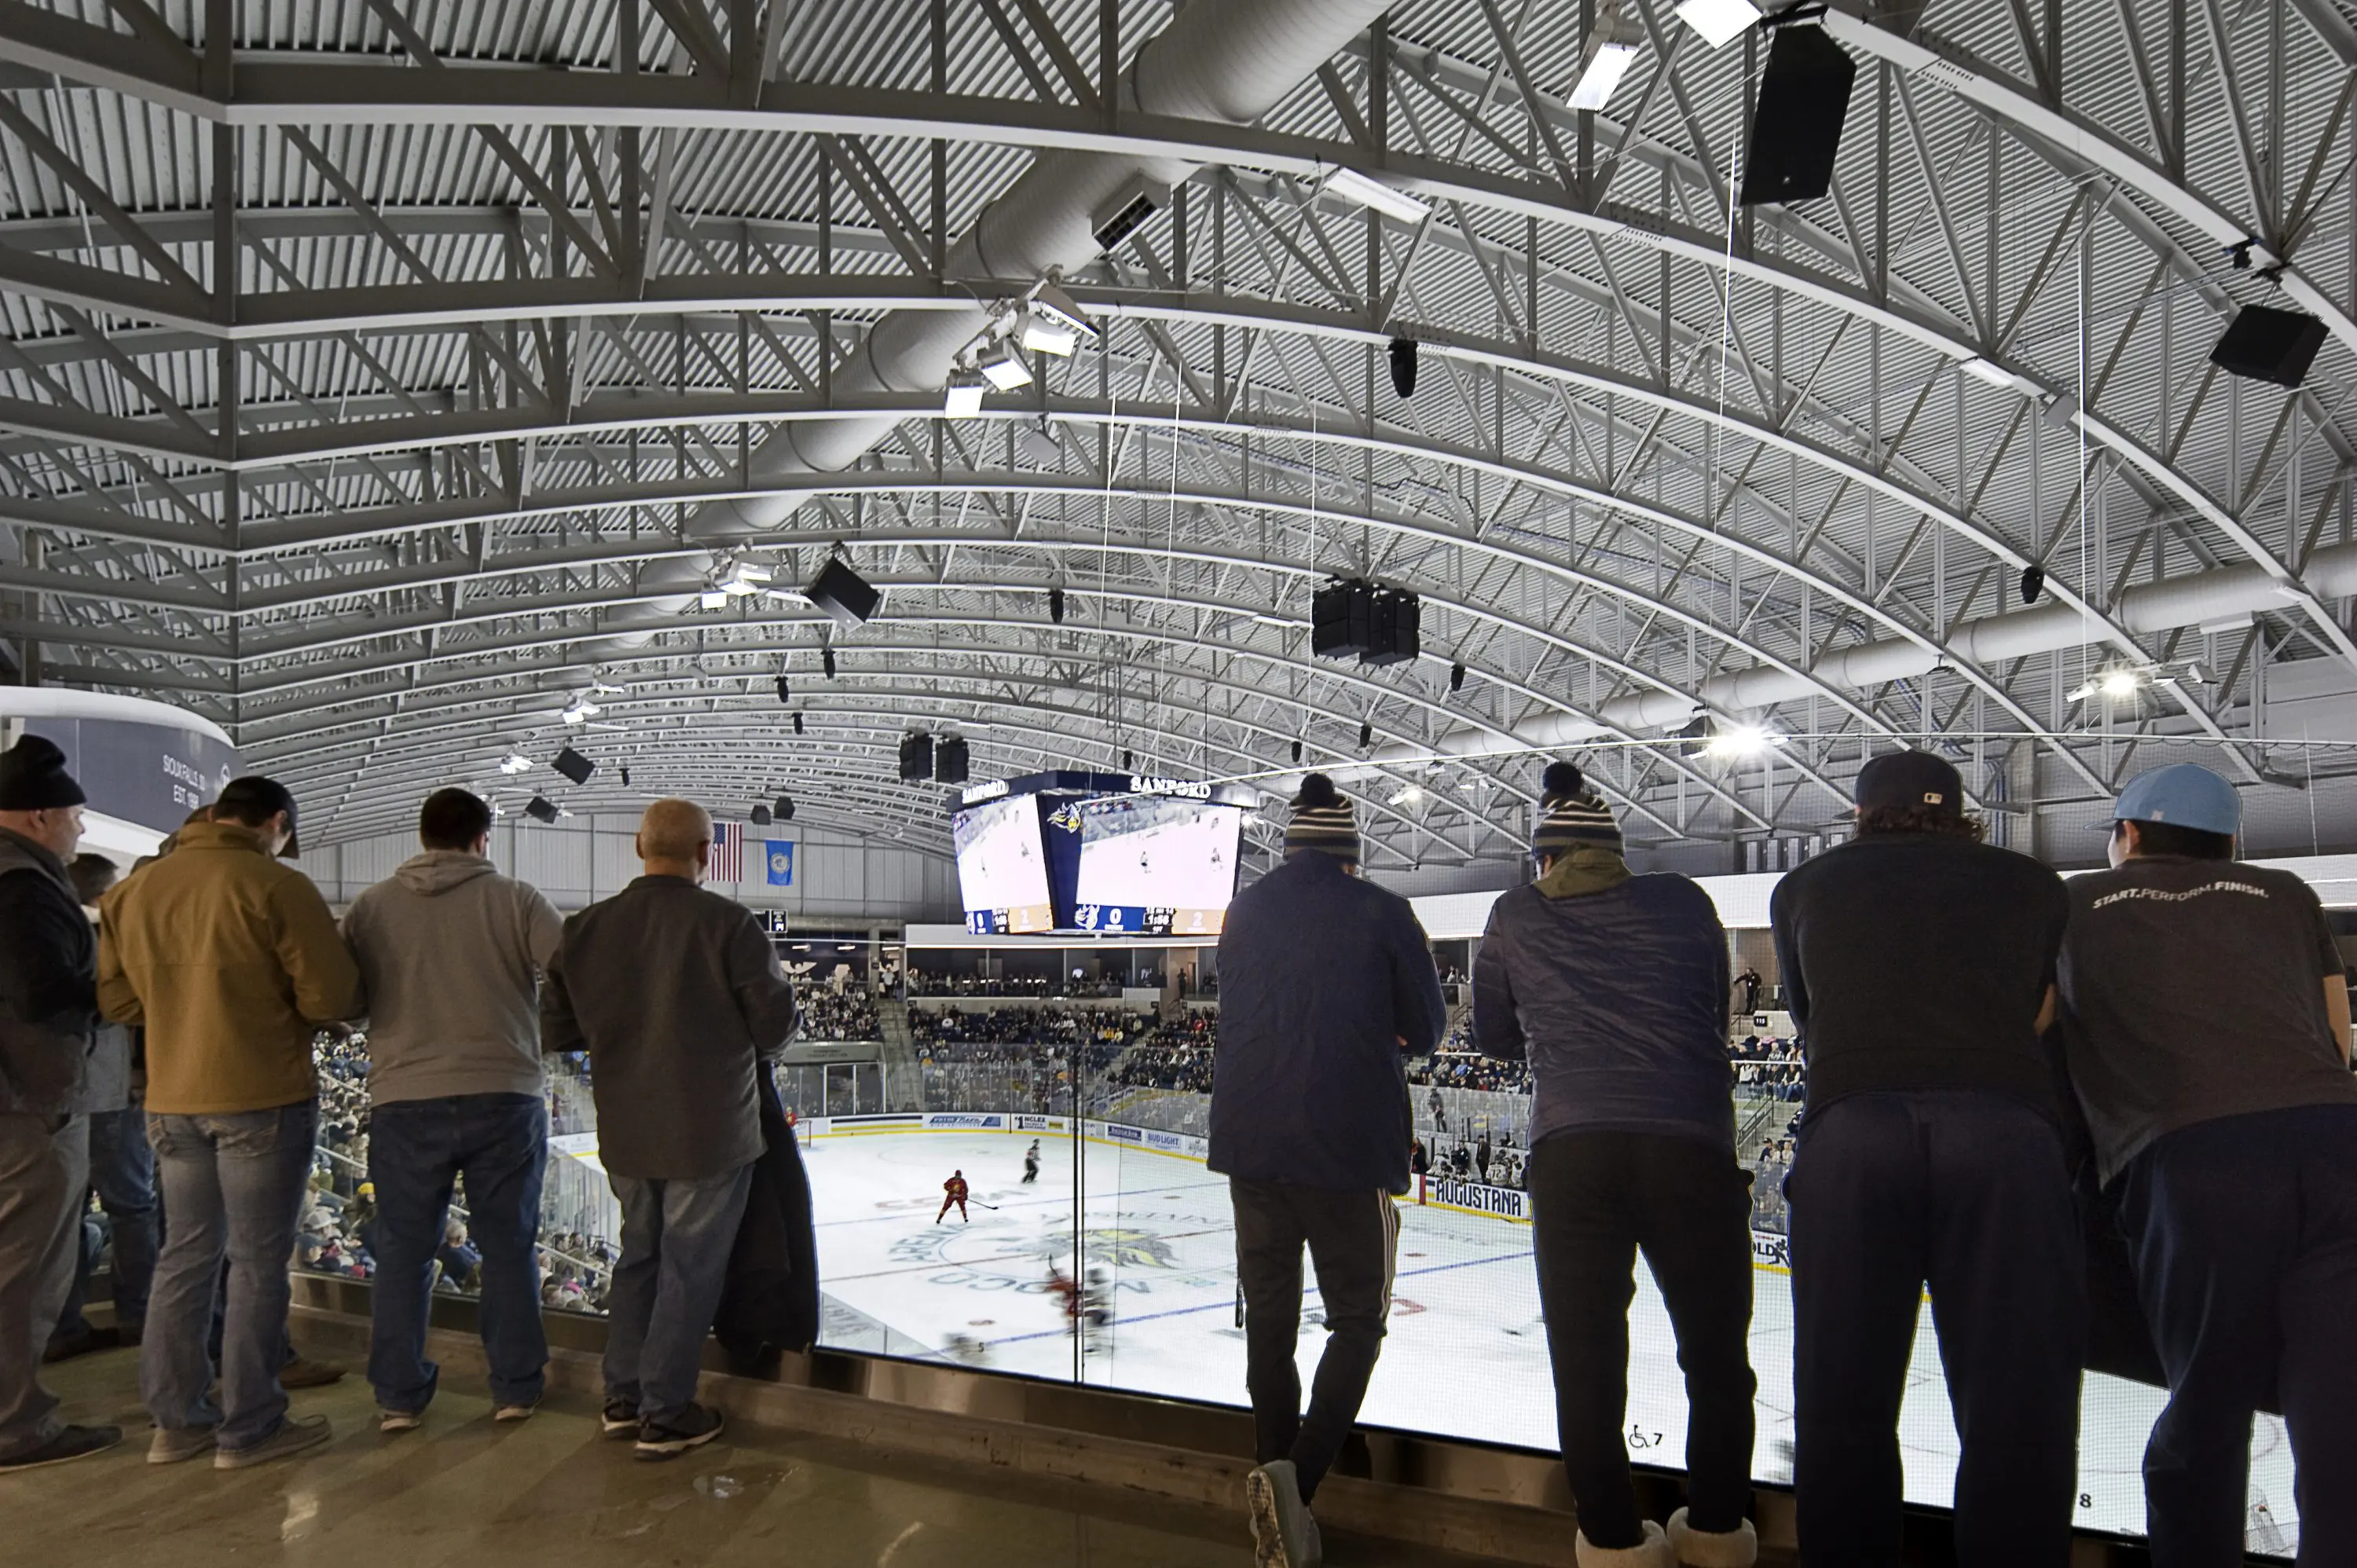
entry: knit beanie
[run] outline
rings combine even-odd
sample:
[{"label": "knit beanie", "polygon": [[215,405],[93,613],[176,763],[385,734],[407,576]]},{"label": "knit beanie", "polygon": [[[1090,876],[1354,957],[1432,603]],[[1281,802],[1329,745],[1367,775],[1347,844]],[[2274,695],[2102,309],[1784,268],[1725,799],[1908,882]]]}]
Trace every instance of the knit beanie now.
[{"label": "knit beanie", "polygon": [[84,791],[67,770],[65,755],[51,740],[27,734],[0,757],[0,811],[27,811],[66,808],[87,803]]},{"label": "knit beanie", "polygon": [[1361,858],[1361,844],[1351,804],[1340,795],[1331,780],[1324,774],[1313,773],[1307,776],[1291,803],[1292,812],[1286,834],[1285,848],[1288,854],[1306,848],[1318,850],[1356,865]]},{"label": "knit beanie", "polygon": [[1560,856],[1582,846],[1599,847],[1617,854],[1624,853],[1623,837],[1609,808],[1587,785],[1582,771],[1573,763],[1559,761],[1549,764],[1544,773],[1540,819],[1533,838],[1533,854],[1543,857]]}]

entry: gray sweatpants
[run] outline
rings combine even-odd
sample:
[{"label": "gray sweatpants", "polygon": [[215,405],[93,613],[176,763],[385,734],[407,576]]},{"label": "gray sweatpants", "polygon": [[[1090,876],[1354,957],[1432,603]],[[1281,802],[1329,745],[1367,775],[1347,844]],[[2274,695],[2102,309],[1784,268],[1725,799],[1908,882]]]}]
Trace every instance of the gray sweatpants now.
[{"label": "gray sweatpants", "polygon": [[88,1118],[0,1113],[0,1458],[12,1458],[39,1447],[57,1435],[65,1424],[57,1413],[59,1402],[39,1381],[40,1359],[67,1298],[78,1265],[80,1207],[88,1187]]}]

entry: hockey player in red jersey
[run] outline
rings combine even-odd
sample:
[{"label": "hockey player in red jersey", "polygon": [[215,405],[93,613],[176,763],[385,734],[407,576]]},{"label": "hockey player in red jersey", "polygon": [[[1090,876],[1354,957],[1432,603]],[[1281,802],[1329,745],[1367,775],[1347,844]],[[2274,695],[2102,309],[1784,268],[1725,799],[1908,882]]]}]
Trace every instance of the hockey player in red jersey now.
[{"label": "hockey player in red jersey", "polygon": [[971,1222],[966,1208],[969,1188],[961,1170],[955,1172],[942,1185],[945,1195],[944,1201],[936,1218],[937,1225],[944,1218],[952,1205],[956,1207],[963,1221]]}]

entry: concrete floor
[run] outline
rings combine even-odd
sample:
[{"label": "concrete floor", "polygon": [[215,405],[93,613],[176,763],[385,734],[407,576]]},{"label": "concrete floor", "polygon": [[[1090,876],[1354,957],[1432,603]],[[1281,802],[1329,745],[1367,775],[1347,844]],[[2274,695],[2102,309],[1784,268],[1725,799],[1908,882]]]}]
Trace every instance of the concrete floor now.
[{"label": "concrete floor", "polygon": [[[137,1399],[135,1352],[114,1350],[47,1369],[72,1420],[123,1424],[123,1447],[75,1464],[0,1479],[0,1528],[9,1562],[95,1564],[169,1563],[176,1568],[266,1563],[328,1568],[560,1563],[568,1568],[633,1564],[910,1568],[1237,1568],[1252,1560],[1243,1519],[1114,1491],[918,1460],[791,1433],[742,1427],[703,1451],[664,1465],[637,1463],[627,1445],[600,1440],[590,1399],[560,1392],[521,1427],[494,1428],[487,1398],[449,1374],[423,1430],[389,1438],[376,1432],[372,1399],[360,1377],[294,1396],[296,1413],[327,1413],[337,1430],[333,1443],[290,1461],[229,1474],[202,1464],[152,1467],[144,1462],[148,1423]],[[1470,1568],[1479,1561],[1371,1539],[1332,1538],[1329,1556],[1338,1568]]]}]

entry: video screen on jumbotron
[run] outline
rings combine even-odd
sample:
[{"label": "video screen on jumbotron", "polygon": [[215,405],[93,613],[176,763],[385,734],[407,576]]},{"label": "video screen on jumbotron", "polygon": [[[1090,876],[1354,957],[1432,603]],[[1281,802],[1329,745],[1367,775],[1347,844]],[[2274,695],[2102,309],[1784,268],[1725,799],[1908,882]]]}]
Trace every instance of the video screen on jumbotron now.
[{"label": "video screen on jumbotron", "polygon": [[1225,909],[1235,890],[1243,813],[1241,806],[1180,798],[1131,795],[1082,801],[1078,808],[1082,830],[1073,921],[1084,930],[1156,935],[1215,935],[1222,929]]},{"label": "video screen on jumbotron", "polygon": [[961,811],[952,817],[952,830],[963,904],[969,930],[977,934],[1043,932],[1053,929],[1054,911],[1036,796],[1026,794],[1001,799]]}]

